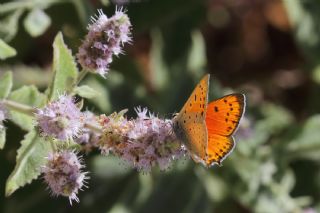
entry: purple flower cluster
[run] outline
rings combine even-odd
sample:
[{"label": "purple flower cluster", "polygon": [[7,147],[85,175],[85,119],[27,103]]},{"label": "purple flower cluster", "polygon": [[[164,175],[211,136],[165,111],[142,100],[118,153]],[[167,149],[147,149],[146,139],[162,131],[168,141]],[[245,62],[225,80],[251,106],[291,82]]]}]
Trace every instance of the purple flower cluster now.
[{"label": "purple flower cluster", "polygon": [[59,99],[50,103],[45,107],[41,109],[38,109],[35,115],[36,120],[41,132],[45,136],[51,136],[60,140],[64,141],[76,137],[80,131],[84,124],[83,119],[83,115],[80,110],[75,103],[74,100],[71,96],[61,95]]},{"label": "purple flower cluster", "polygon": [[89,178],[86,176],[87,172],[81,172],[84,167],[81,161],[74,152],[70,151],[59,151],[61,152],[50,153],[48,157],[48,161],[46,165],[42,169],[43,176],[45,181],[49,187],[53,195],[57,196],[61,195],[62,196],[68,197],[71,205],[73,200],[79,202],[77,195],[79,190],[81,190],[85,183],[85,180]]},{"label": "purple flower cluster", "polygon": [[[98,139],[98,134],[94,132],[88,128],[84,126],[81,130],[81,131],[78,135],[74,140],[77,143],[81,145],[94,144],[96,139],[97,137]],[[98,117],[91,112],[90,111],[87,111],[83,112],[83,121],[92,125],[99,126]]]},{"label": "purple flower cluster", "polygon": [[131,24],[128,16],[120,9],[115,11],[115,15],[109,18],[100,10],[96,18],[92,18],[93,22],[88,28],[89,31],[84,40],[78,51],[77,56],[78,61],[84,69],[100,74],[101,76],[105,76],[105,75],[109,69],[109,65],[112,61],[113,54],[117,56],[122,52],[122,47],[125,43],[129,43],[131,40]]},{"label": "purple flower cluster", "polygon": [[144,171],[150,171],[153,166],[158,165],[162,171],[166,169],[170,166],[171,161],[179,158],[185,155],[186,151],[182,144],[178,140],[172,131],[172,124],[171,120],[163,120],[148,112],[146,108],[142,110],[138,107],[136,111],[139,116],[134,120],[128,120],[121,116],[116,119],[114,116],[108,117],[108,121],[103,126],[104,133],[99,143],[99,147],[103,152],[107,153],[106,150],[110,150],[115,154],[119,156],[136,169]]},{"label": "purple flower cluster", "polygon": [[100,127],[100,125],[98,121],[98,116],[94,115],[93,113],[89,111],[85,111],[84,113],[83,111],[83,119],[85,123],[85,124],[81,131],[75,139],[74,137],[74,142],[82,146],[82,150],[87,153],[91,151],[98,146],[95,144],[97,144],[100,138],[100,134],[94,131],[93,131],[87,127],[88,124],[92,125],[96,127]]},{"label": "purple flower cluster", "polygon": [[[137,118],[133,120],[129,120],[124,117],[126,110],[119,113],[114,113],[108,116],[102,114],[98,119],[92,112],[86,112],[82,113],[75,103],[73,98],[62,94],[59,99],[50,103],[42,109],[38,109],[35,116],[41,133],[46,136],[50,136],[63,141],[73,138],[75,142],[83,146],[85,149],[90,151],[93,147],[98,147],[104,155],[111,152],[119,156],[135,168],[145,171],[150,171],[153,166],[158,165],[162,171],[169,167],[171,161],[179,158],[185,155],[186,151],[183,146],[173,133],[172,128],[172,121],[161,119],[150,113],[146,109],[136,108]],[[103,133],[99,134],[88,128],[89,122],[94,126],[101,127]]]},{"label": "purple flower cluster", "polygon": [[100,115],[100,123],[102,127],[104,133],[101,136],[96,146],[100,149],[103,154],[107,155],[110,151],[116,154],[121,156],[123,154],[119,151],[123,145],[128,141],[128,132],[133,128],[134,122],[130,120],[127,120],[124,116],[125,110],[118,113],[114,113],[108,116],[104,115]]}]

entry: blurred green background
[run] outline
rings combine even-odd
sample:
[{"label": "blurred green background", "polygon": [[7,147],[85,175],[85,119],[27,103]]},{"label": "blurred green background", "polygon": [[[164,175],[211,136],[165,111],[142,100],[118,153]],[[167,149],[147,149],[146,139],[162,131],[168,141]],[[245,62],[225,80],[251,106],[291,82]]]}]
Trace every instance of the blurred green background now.
[{"label": "blurred green background", "polygon": [[83,81],[102,93],[99,97],[85,101],[85,108],[95,112],[108,114],[126,108],[130,109],[128,116],[135,116],[133,108],[137,106],[145,106],[162,117],[171,118],[172,113],[178,112],[201,77],[207,72],[211,73],[210,99],[216,98],[234,91],[245,93],[247,97],[247,107],[245,116],[236,135],[237,146],[231,155],[223,162],[223,166],[207,169],[187,159],[175,162],[170,170],[161,172],[156,168],[150,173],[141,173],[125,167],[120,160],[112,156],[102,156],[96,151],[84,156],[90,174],[89,187],[79,194],[81,203],[70,206],[67,199],[51,197],[43,181],[39,179],[19,190],[10,197],[4,197],[5,182],[14,167],[16,151],[25,133],[12,123],[7,121],[7,145],[0,153],[0,212],[8,213],[33,212],[179,212],[297,212],[313,213],[320,211],[320,21],[320,0],[112,0],[36,0],[2,1],[0,5],[0,38],[17,50],[17,55],[0,63],[0,74],[7,70],[14,70],[15,87],[34,84],[44,91],[51,77],[50,69],[52,61],[52,42],[58,31],[62,31],[66,43],[75,54],[85,34],[90,18],[100,7],[109,16],[113,15],[116,4],[125,6],[133,26],[133,44],[125,47],[126,54],[116,58],[106,79],[91,74]]}]

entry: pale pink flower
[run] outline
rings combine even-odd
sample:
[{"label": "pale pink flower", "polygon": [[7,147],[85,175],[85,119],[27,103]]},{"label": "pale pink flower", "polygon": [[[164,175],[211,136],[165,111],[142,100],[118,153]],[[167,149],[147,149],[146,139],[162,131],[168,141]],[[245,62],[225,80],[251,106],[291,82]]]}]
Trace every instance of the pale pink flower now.
[{"label": "pale pink flower", "polygon": [[68,139],[71,139],[77,136],[84,124],[83,123],[82,113],[75,103],[73,98],[71,96],[61,95],[58,100],[48,103],[45,107],[41,109],[37,109],[35,116],[36,121],[39,128],[41,132],[44,136],[51,136],[57,139],[64,141]]},{"label": "pale pink flower", "polygon": [[98,15],[92,18],[93,23],[89,25],[88,29],[89,31],[84,40],[78,51],[77,56],[78,61],[84,69],[86,69],[92,72],[97,73],[104,77],[107,73],[109,69],[109,65],[112,61],[113,55],[117,56],[122,53],[122,46],[126,43],[131,43],[131,24],[129,18],[122,9],[118,9],[120,10],[116,10],[115,15],[109,18],[100,10],[98,11]]},{"label": "pale pink flower", "polygon": [[105,147],[123,159],[133,167],[142,171],[150,171],[152,167],[157,166],[162,170],[168,169],[172,161],[180,158],[186,154],[186,151],[184,147],[173,133],[172,126],[172,121],[161,119],[147,111],[146,107],[145,109],[137,108],[136,110],[138,117],[134,120],[128,120],[122,116],[121,116],[116,119],[113,117],[107,117],[108,121],[103,128],[104,133],[99,143],[100,150],[105,150]]},{"label": "pale pink flower", "polygon": [[73,200],[79,202],[77,195],[79,190],[81,190],[85,185],[85,180],[88,179],[87,172],[82,171],[85,166],[82,164],[82,160],[78,158],[74,152],[70,151],[62,151],[58,152],[50,153],[48,157],[48,161],[46,166],[42,167],[43,178],[54,196],[63,196],[68,197],[71,205]]}]

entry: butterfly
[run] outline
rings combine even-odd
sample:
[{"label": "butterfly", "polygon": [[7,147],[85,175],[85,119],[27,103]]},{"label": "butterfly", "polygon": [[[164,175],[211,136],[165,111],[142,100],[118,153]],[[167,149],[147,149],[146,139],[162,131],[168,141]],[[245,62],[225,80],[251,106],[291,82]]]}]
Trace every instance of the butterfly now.
[{"label": "butterfly", "polygon": [[242,94],[232,94],[213,101],[208,104],[208,91],[210,74],[206,74],[198,84],[181,110],[179,114],[174,117],[173,122],[173,130],[179,140],[181,140],[189,152],[195,162],[200,162],[206,166],[209,167],[215,164],[221,165],[221,162],[231,153],[235,146],[233,135],[239,124],[240,120],[244,113],[245,107],[245,96]]}]

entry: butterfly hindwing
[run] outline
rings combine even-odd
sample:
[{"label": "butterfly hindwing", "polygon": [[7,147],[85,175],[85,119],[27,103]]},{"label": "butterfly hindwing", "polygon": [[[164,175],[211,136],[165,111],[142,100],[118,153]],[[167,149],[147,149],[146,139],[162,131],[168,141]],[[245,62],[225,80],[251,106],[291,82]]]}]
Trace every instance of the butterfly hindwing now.
[{"label": "butterfly hindwing", "polygon": [[211,166],[215,163],[219,165],[220,165],[223,160],[230,154],[235,146],[235,144],[234,140],[232,136],[230,137],[221,136],[221,135],[212,134],[208,136],[208,144],[206,152],[207,154],[205,162],[206,166]]}]

